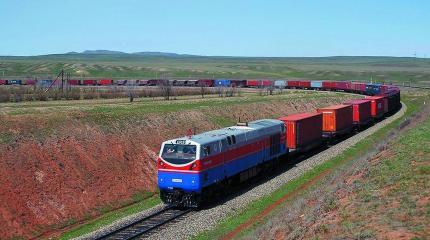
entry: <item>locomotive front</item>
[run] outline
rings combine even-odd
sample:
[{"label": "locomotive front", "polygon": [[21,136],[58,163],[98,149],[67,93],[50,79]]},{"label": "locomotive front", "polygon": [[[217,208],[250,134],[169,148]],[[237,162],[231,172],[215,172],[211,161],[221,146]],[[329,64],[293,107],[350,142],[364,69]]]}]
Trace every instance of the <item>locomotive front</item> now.
[{"label": "locomotive front", "polygon": [[197,207],[200,200],[201,187],[200,182],[200,163],[199,159],[200,155],[200,145],[196,142],[186,138],[180,138],[163,142],[157,161],[158,177],[158,184],[160,192],[160,198],[164,203],[192,207]]}]

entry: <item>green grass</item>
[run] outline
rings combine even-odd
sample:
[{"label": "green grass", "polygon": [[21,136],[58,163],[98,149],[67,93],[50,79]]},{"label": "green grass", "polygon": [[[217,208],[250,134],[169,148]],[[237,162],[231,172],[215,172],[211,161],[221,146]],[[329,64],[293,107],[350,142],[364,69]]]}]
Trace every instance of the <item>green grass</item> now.
[{"label": "green grass", "polygon": [[382,57],[338,57],[316,58],[258,58],[218,57],[176,57],[175,58],[150,56],[98,55],[50,55],[52,56],[28,57],[0,57],[0,71],[4,72],[6,76],[37,76],[41,78],[54,77],[62,67],[75,78],[88,77],[107,77],[116,79],[127,78],[166,78],[170,77],[199,78],[233,78],[237,79],[246,78],[298,78],[342,80],[349,79],[368,81],[372,78],[376,81],[383,82],[411,82],[415,84],[430,85],[429,59]]},{"label": "green grass", "polygon": [[[402,117],[379,130],[374,134],[361,141],[334,158],[319,165],[300,176],[290,181],[271,194],[254,201],[233,216],[225,219],[214,229],[204,232],[195,237],[194,239],[216,239],[231,231],[243,223],[260,213],[264,208],[273,203],[285,195],[293,192],[301,186],[325,171],[329,171],[334,169],[344,163],[364,154],[374,147],[374,146],[388,135],[389,131],[400,124]],[[417,111],[423,99],[421,98],[411,98],[403,96],[402,101],[406,103],[408,107],[405,117],[409,116]],[[252,227],[240,233],[239,236],[243,236],[253,230],[258,223],[254,223]]]},{"label": "green grass", "polygon": [[112,223],[117,220],[130,215],[137,213],[155,206],[161,203],[160,199],[159,199],[158,195],[154,195],[149,198],[145,198],[146,193],[140,193],[142,194],[137,194],[132,198],[139,201],[139,202],[123,208],[105,213],[100,217],[87,223],[75,227],[61,235],[59,239],[69,239],[81,236],[96,230],[101,227],[105,226]]}]

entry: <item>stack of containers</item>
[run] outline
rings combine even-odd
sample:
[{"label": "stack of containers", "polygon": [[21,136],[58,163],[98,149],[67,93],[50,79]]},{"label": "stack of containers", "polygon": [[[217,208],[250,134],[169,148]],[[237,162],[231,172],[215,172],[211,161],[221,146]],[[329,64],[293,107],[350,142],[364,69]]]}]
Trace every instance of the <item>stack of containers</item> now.
[{"label": "stack of containers", "polygon": [[353,109],[353,124],[358,127],[363,126],[369,124],[372,119],[371,112],[371,102],[370,100],[362,99],[353,99],[355,100],[350,100],[344,103],[344,104],[349,105],[347,104],[352,105]]},{"label": "stack of containers", "polygon": [[306,151],[314,147],[319,145],[322,141],[322,113],[301,113],[279,118],[279,120],[283,121],[286,129],[287,148],[291,151]]},{"label": "stack of containers", "polygon": [[365,100],[366,99],[367,99],[371,101],[371,116],[376,119],[383,117],[383,116],[385,112],[385,101],[383,96],[366,96]]},{"label": "stack of containers", "polygon": [[353,110],[351,105],[346,105],[340,104],[342,105],[334,105],[322,108],[317,109],[317,112],[323,114],[323,137],[333,137],[337,135],[347,134],[352,130],[353,126],[353,113],[352,115]]}]

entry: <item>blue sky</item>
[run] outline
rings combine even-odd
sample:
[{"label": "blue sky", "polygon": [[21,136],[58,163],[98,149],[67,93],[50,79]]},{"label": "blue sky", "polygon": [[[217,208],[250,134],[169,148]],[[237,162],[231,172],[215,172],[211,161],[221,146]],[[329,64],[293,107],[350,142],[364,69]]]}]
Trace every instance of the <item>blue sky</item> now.
[{"label": "blue sky", "polygon": [[35,55],[99,49],[117,50],[126,52],[149,51],[158,51],[205,55],[256,56],[316,56],[361,55],[411,56],[415,53],[420,57],[430,57],[430,0],[326,0],[316,1],[306,0],[300,1],[278,0],[218,0],[214,1],[194,0],[102,0],[0,0],[1,19],[0,24],[0,55]]}]

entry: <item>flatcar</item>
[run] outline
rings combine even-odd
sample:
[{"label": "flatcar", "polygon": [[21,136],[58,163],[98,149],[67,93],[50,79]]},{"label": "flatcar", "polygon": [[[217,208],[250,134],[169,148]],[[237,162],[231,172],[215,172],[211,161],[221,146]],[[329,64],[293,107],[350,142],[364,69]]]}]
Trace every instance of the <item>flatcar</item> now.
[{"label": "flatcar", "polygon": [[215,192],[218,187],[226,185],[235,180],[242,182],[256,175],[262,170],[263,166],[273,164],[279,157],[287,152],[285,140],[285,129],[283,121],[271,119],[265,119],[207,132],[196,135],[192,135],[162,142],[160,153],[157,161],[158,175],[158,184],[162,201],[169,204],[178,204],[188,207],[197,207]]}]

